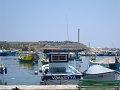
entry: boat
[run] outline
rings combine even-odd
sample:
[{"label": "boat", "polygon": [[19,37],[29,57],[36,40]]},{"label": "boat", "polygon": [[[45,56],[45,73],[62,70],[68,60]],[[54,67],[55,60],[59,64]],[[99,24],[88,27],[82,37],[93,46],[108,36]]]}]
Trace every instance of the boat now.
[{"label": "boat", "polygon": [[48,54],[44,54],[44,52],[41,57],[41,63],[44,65],[49,63],[48,56]]},{"label": "boat", "polygon": [[116,80],[116,76],[118,75],[118,72],[115,70],[110,69],[100,65],[92,65],[84,72],[84,76],[83,79],[94,80]]},{"label": "boat", "polygon": [[82,61],[82,58],[81,60],[80,55],[78,55],[77,51],[76,53],[70,52],[68,56],[69,62],[71,60]]},{"label": "boat", "polygon": [[16,51],[6,50],[1,49],[0,52],[0,56],[15,56],[16,55]]},{"label": "boat", "polygon": [[96,62],[96,56],[94,55],[95,56],[90,56],[90,61],[91,63],[94,62],[92,63]]},{"label": "boat", "polygon": [[49,63],[48,59],[44,59],[44,57],[41,61],[42,64],[44,65]]},{"label": "boat", "polygon": [[30,54],[23,56],[20,55],[18,58],[19,61],[22,62],[38,62],[39,58],[38,54],[37,53],[33,53],[31,54]]},{"label": "boat", "polygon": [[74,60],[76,58],[76,54],[72,52],[70,52],[68,56],[69,61],[70,60]]},{"label": "boat", "polygon": [[60,53],[49,53],[49,63],[42,66],[39,71],[40,71],[41,75],[41,84],[54,85],[69,84],[76,84],[78,83],[81,78],[82,80],[82,73],[77,70],[72,66],[68,64],[68,53],[64,53],[58,52]]}]

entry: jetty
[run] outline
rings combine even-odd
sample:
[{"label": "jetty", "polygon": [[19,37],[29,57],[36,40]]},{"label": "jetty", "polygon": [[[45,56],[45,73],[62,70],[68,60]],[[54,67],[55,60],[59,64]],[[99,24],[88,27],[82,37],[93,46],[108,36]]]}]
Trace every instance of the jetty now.
[{"label": "jetty", "polygon": [[0,90],[78,90],[77,85],[0,85]]}]

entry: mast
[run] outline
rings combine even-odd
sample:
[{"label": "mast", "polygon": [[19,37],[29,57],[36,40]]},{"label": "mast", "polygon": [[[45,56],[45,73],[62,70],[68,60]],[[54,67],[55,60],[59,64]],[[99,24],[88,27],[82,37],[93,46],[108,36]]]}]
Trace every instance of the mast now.
[{"label": "mast", "polygon": [[79,40],[80,36],[79,38],[80,29],[78,27],[78,43],[80,43],[80,38]]},{"label": "mast", "polygon": [[68,25],[68,17],[66,15],[66,21],[67,33],[67,39],[69,42],[69,36]]}]

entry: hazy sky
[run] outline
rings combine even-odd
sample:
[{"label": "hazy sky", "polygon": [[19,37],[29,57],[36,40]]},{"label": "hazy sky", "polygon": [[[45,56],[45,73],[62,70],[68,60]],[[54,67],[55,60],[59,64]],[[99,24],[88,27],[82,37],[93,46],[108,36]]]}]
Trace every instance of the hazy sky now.
[{"label": "hazy sky", "polygon": [[[91,47],[116,47],[120,48],[120,0],[0,0],[0,41],[43,41],[45,40],[50,41],[63,41],[68,40],[68,36],[69,35],[69,40],[72,41],[77,41],[77,29],[80,28],[80,42],[87,45],[90,41]],[[67,29],[68,30],[68,34],[67,36]]]}]

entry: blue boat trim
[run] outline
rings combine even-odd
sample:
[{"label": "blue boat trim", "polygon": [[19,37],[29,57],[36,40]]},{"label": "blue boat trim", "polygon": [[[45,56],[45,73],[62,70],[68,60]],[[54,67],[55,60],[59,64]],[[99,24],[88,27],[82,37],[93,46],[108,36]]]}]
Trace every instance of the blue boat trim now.
[{"label": "blue boat trim", "polygon": [[51,76],[47,75],[42,78],[45,80],[76,80],[81,79],[81,76],[79,75],[49,75]]}]

